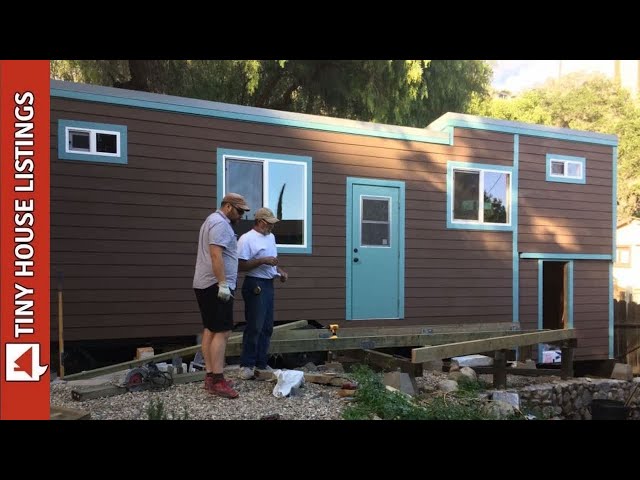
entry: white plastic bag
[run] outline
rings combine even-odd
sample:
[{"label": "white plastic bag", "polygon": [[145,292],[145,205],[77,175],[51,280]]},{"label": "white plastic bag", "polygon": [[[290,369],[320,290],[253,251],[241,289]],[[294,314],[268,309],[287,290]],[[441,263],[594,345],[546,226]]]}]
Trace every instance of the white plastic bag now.
[{"label": "white plastic bag", "polygon": [[304,384],[304,372],[295,370],[290,370],[280,369],[273,372],[277,379],[277,383],[273,390],[273,395],[278,398],[288,396],[293,388],[298,388]]}]

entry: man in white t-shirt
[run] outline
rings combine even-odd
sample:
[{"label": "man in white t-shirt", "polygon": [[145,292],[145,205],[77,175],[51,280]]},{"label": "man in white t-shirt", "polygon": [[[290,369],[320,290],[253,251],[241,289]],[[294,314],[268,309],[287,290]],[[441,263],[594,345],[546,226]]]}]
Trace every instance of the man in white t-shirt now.
[{"label": "man in white t-shirt", "polygon": [[241,236],[238,242],[238,250],[239,270],[247,272],[242,288],[242,294],[245,304],[245,315],[246,325],[243,335],[243,344],[239,377],[246,380],[253,378],[255,369],[262,370],[271,369],[267,364],[269,347],[273,329],[274,320],[273,316],[274,304],[274,278],[279,276],[282,283],[288,279],[288,274],[278,264],[277,251],[275,238],[272,232],[273,227],[279,220],[269,208],[261,208],[256,211],[253,229]]}]

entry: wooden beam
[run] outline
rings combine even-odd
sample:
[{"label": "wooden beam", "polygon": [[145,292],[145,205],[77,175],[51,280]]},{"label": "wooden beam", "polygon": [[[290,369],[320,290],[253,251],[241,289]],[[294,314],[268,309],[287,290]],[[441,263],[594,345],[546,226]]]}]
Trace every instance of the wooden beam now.
[{"label": "wooden beam", "polygon": [[514,348],[520,346],[542,343],[552,343],[570,339],[576,338],[576,334],[575,329],[564,329],[560,330],[548,330],[529,333],[518,333],[511,335],[439,345],[412,349],[412,362],[417,363],[471,354]]},{"label": "wooden beam", "polygon": [[[134,360],[113,365],[92,370],[64,376],[66,380],[72,380],[92,378],[106,374],[129,369],[151,363],[155,363],[164,360],[171,359],[175,356],[184,356],[193,355],[201,349],[201,344],[167,352],[138,360]],[[299,328],[303,327],[308,325],[308,321],[304,320],[294,322],[274,327],[274,331]],[[231,335],[229,340],[242,338],[242,333],[235,333]]]},{"label": "wooden beam", "polygon": [[414,364],[409,359],[373,350],[368,349],[366,350],[358,350],[352,351],[352,355],[363,362],[363,363],[377,367],[387,372],[399,370],[414,377],[418,376],[422,376],[422,364]]},{"label": "wooden beam", "polygon": [[503,349],[496,351],[494,355],[494,363],[493,386],[496,389],[505,389],[507,384],[506,381],[507,378],[506,373],[506,362],[507,350]]},{"label": "wooden beam", "polygon": [[563,379],[572,378],[574,375],[573,362],[574,364],[574,354],[575,340],[570,340],[563,342],[561,348],[561,378]]},{"label": "wooden beam", "polygon": [[[436,325],[383,326],[379,327],[341,327],[338,331],[338,337],[351,337],[370,336],[393,335],[407,335],[426,334],[424,335],[451,333],[490,332],[503,332],[520,331],[520,325],[516,322],[496,322],[492,323],[472,324]],[[272,336],[272,340],[284,339],[288,340],[314,338],[328,338],[332,335],[327,328],[317,329],[290,330],[274,332]]]},{"label": "wooden beam", "polygon": [[50,420],[86,420],[90,419],[90,412],[62,407],[56,406],[50,406]]},{"label": "wooden beam", "polygon": [[[115,396],[129,392],[127,388],[123,386],[118,386],[110,384],[105,384],[103,385],[99,385],[74,388],[71,393],[72,399],[78,401],[84,401],[97,398],[102,398]],[[182,384],[203,381],[206,373],[203,371],[196,372],[186,373],[172,376],[172,385]]]},{"label": "wooden beam", "polygon": [[[560,369],[554,369],[546,368],[542,369],[530,368],[507,368],[505,372],[509,375],[530,376],[560,376]],[[481,367],[471,367],[478,375],[485,374],[495,374],[495,368],[491,366],[483,366]]]},{"label": "wooden beam", "polygon": [[[328,338],[304,338],[271,340],[269,354],[326,351],[331,351],[404,347],[412,347],[464,341],[473,339],[494,337],[498,335],[515,335],[520,332],[501,332],[467,332],[438,334],[382,335],[348,337],[338,335],[336,339]],[[237,356],[241,354],[242,348],[242,343],[227,344],[226,356]]]}]

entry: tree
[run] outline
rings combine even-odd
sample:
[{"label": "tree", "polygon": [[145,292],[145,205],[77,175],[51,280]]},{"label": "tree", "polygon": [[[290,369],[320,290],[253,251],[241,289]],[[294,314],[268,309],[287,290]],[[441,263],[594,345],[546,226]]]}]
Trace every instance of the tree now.
[{"label": "tree", "polygon": [[464,111],[474,95],[485,95],[491,78],[491,67],[484,61],[441,60],[231,60],[214,61],[193,60],[56,60],[51,62],[51,74],[53,78],[197,98],[273,109],[408,126],[424,127],[447,111]]},{"label": "tree", "polygon": [[625,220],[632,216],[640,216],[640,109],[638,103],[631,98],[629,92],[601,74],[592,74],[576,73],[549,81],[540,88],[530,90],[513,99],[492,99],[485,97],[476,96],[470,105],[469,113],[507,120],[521,121],[541,124],[617,135],[619,140],[618,155],[618,220]]}]

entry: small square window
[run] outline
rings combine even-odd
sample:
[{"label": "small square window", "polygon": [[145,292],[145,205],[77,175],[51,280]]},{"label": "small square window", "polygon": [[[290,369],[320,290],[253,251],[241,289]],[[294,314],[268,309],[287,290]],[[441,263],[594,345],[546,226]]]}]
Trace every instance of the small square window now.
[{"label": "small square window", "polygon": [[120,164],[127,164],[127,126],[68,120],[58,120],[58,159]]},{"label": "small square window", "polygon": [[585,158],[551,154],[547,154],[546,159],[546,180],[552,182],[575,183],[582,184],[586,184],[585,167],[586,160]]}]

